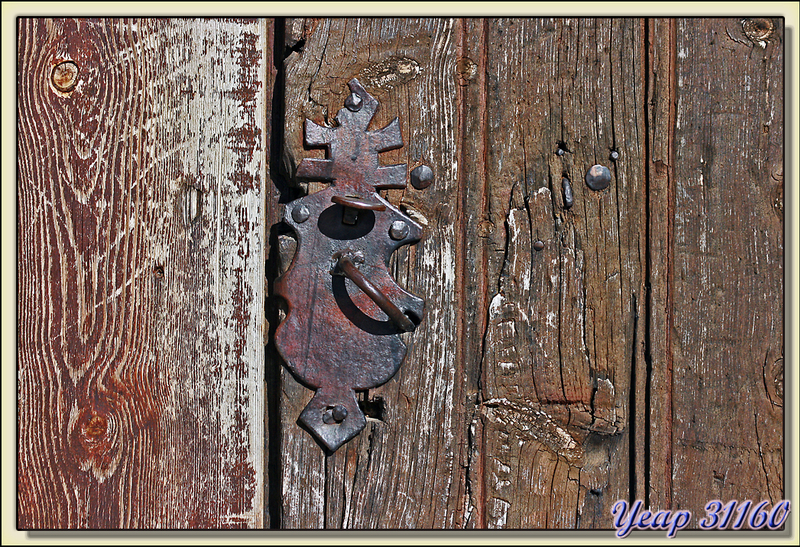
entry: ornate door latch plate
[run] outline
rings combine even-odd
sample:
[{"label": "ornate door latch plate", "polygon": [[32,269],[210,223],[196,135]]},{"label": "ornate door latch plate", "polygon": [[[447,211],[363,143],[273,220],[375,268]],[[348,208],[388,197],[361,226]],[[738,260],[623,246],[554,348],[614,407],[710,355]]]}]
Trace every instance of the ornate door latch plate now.
[{"label": "ornate door latch plate", "polygon": [[379,166],[379,152],[403,147],[398,118],[381,130],[367,131],[368,126],[380,104],[354,79],[349,82],[351,93],[337,115],[338,127],[324,127],[305,119],[305,142],[308,147],[327,147],[327,159],[305,159],[298,165],[297,178],[330,182],[331,186],[319,192],[297,199],[287,206],[284,221],[298,234],[297,250],[290,267],[275,283],[276,292],[288,302],[288,314],[276,331],[276,345],[287,365],[297,378],[317,392],[298,418],[331,452],[361,432],[367,420],[357,402],[355,390],[364,390],[384,384],[397,372],[407,350],[400,334],[414,330],[421,320],[424,302],[399,287],[388,271],[388,262],[392,253],[401,246],[418,242],[423,231],[419,225],[377,194],[377,190],[406,187],[406,165]]}]

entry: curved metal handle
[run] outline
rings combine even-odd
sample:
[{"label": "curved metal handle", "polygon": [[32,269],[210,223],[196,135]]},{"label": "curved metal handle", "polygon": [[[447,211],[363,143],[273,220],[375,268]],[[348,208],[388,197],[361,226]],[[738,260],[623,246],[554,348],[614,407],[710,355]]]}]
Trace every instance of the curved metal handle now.
[{"label": "curved metal handle", "polygon": [[413,331],[416,327],[414,323],[393,303],[359,271],[353,262],[350,253],[343,253],[338,259],[337,265],[340,270],[368,296],[372,299],[379,308],[386,313],[389,317],[399,328],[405,332]]},{"label": "curved metal handle", "polygon": [[365,199],[359,196],[349,195],[342,196],[340,195],[334,195],[331,199],[332,202],[347,207],[359,210],[385,211],[386,206],[382,203]]}]

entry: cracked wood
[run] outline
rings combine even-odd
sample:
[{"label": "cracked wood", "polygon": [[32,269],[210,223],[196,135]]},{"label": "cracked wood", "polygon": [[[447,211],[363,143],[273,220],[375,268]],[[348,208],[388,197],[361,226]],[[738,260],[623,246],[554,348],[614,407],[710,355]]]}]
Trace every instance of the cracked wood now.
[{"label": "cracked wood", "polygon": [[[20,20],[18,121],[19,391],[18,525],[22,528],[259,527],[270,523],[288,528],[611,528],[610,508],[617,499],[642,499],[652,509],[701,509],[709,499],[781,499],[784,494],[783,389],[783,29],[779,19],[361,19],[288,19],[275,35],[286,39],[272,61],[283,68],[274,83],[278,131],[270,132],[272,22],[268,20]],[[437,179],[429,189],[388,190],[383,196],[425,227],[426,236],[416,249],[403,249],[392,259],[392,274],[404,288],[427,299],[427,309],[398,377],[358,397],[369,422],[363,434],[329,457],[294,420],[313,394],[285,371],[271,348],[264,368],[261,343],[279,318],[276,299],[262,300],[293,248],[278,223],[286,201],[325,187],[311,182],[291,186],[275,172],[267,183],[268,146],[277,144],[269,161],[291,179],[299,160],[319,153],[302,149],[303,119],[330,126],[355,76],[383,103],[373,125],[382,127],[398,115],[406,147],[385,153],[382,164],[430,165]],[[582,178],[596,162],[611,168],[612,184],[597,193]],[[78,84],[71,88],[69,65],[49,84],[52,67],[65,59],[78,63]],[[567,208],[561,187],[569,179],[573,204]],[[270,436],[263,431],[265,405]]]},{"label": "cracked wood", "polygon": [[[437,181],[423,192],[410,187],[386,192],[387,199],[424,226],[425,245],[396,252],[391,274],[402,288],[426,300],[426,313],[421,325],[406,341],[408,348],[405,364],[393,380],[361,397],[370,417],[363,433],[328,457],[293,421],[312,394],[284,371],[282,380],[283,476],[282,526],[289,528],[341,527],[352,528],[459,528],[463,519],[467,434],[463,405],[453,403],[469,395],[464,369],[463,348],[456,331],[450,327],[461,321],[461,268],[463,254],[456,241],[463,238],[462,216],[455,211],[458,192],[456,150],[450,145],[456,140],[455,83],[449,76],[456,47],[454,21],[441,19],[327,19],[287,21],[286,32],[290,52],[286,66],[286,107],[284,163],[292,173],[299,160],[311,154],[302,148],[303,119],[308,118],[319,124],[329,124],[349,92],[346,83],[357,76],[381,104],[371,127],[380,128],[399,116],[405,147],[382,154],[382,165],[407,163],[409,171],[421,163],[432,165]],[[309,183],[309,192],[320,188]]]},{"label": "cracked wood", "polygon": [[[353,75],[377,74],[372,83],[387,108],[384,120],[399,115],[410,146],[395,161],[430,163],[437,177],[435,193],[387,192],[388,198],[423,219],[429,234],[418,251],[397,256],[398,278],[428,299],[428,312],[403,374],[382,388],[363,395],[365,408],[374,409],[369,433],[342,453],[327,457],[285,421],[284,527],[401,527],[611,528],[611,507],[616,500],[639,498],[655,509],[702,508],[701,499],[782,496],[782,226],[781,27],[738,20],[550,19],[379,20],[294,19],[287,21],[287,141],[282,160],[290,173],[303,153],[299,128],[305,116],[330,124],[329,111],[342,101],[345,81]],[[309,395],[284,373],[284,408],[292,416]],[[610,167],[610,187],[594,192],[584,182],[585,171],[597,163]],[[313,476],[314,497],[300,495]],[[571,203],[562,194],[562,180],[569,180]],[[730,476],[756,477],[748,486]],[[721,79],[708,71],[724,64]]]},{"label": "cracked wood", "polygon": [[[644,161],[644,74],[642,70],[644,21],[635,19],[520,19],[492,21],[477,30],[485,51],[486,115],[481,129],[490,145],[486,162],[487,178],[490,182],[486,214],[491,225],[506,229],[490,231],[487,270],[491,294],[481,370],[484,404],[479,425],[484,435],[470,464],[481,483],[485,515],[481,526],[512,528],[611,528],[611,504],[632,494],[632,431],[630,416],[640,386],[633,385],[632,367],[643,360],[643,327],[645,270]],[[606,165],[613,172],[610,187],[593,192],[584,182],[585,172],[594,164]],[[570,180],[574,204],[567,208],[562,193],[562,178]],[[620,152],[616,163],[609,159],[612,149]]]},{"label": "cracked wood", "polygon": [[[387,62],[404,56],[413,78],[387,76],[375,80],[373,93],[380,93],[384,119],[400,116],[408,154],[385,162],[431,163],[437,180],[426,192],[390,191],[387,198],[425,219],[427,236],[418,250],[397,256],[398,279],[428,301],[426,315],[398,378],[364,396],[385,411],[360,438],[328,458],[285,419],[284,527],[608,527],[611,503],[628,492],[628,414],[631,362],[641,357],[644,269],[643,144],[643,21],[461,20],[322,20],[288,20],[286,148],[282,159],[290,171],[305,154],[299,129],[305,116],[326,124],[345,94],[349,76],[402,64]],[[616,168],[616,185],[601,194],[591,192],[581,182],[586,168],[604,160],[619,141],[630,142]],[[284,373],[285,415],[294,416],[310,394]],[[559,192],[563,174],[572,179],[577,206],[565,213]],[[559,159],[554,154],[559,142],[568,142],[569,156]],[[295,495],[312,476],[314,496]],[[543,252],[532,249],[535,239],[546,243]],[[569,56],[554,64],[549,58],[561,52]]]}]

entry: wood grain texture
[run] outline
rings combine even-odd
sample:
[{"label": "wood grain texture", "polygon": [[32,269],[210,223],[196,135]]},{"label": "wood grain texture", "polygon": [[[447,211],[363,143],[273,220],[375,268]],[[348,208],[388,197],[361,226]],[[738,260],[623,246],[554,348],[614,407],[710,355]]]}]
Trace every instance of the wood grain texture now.
[{"label": "wood grain texture", "polygon": [[[610,507],[619,499],[643,499],[651,509],[689,509],[699,515],[708,500],[783,498],[783,28],[779,19],[297,19],[283,21],[227,19],[19,19],[18,83],[18,344],[18,526],[23,529],[74,528],[475,528],[612,528]],[[421,326],[405,336],[409,353],[395,379],[358,396],[369,420],[363,433],[328,455],[296,419],[313,394],[286,371],[268,339],[281,317],[271,282],[288,264],[294,245],[279,222],[286,202],[326,185],[291,181],[299,161],[323,153],[303,148],[303,121],[333,125],[354,76],[381,102],[373,129],[399,117],[405,147],[381,154],[381,164],[431,165],[436,179],[430,188],[383,191],[383,196],[425,227],[421,243],[396,252],[390,270],[401,286],[427,301]],[[583,178],[594,163],[611,168],[609,188],[592,191]],[[69,90],[67,69],[52,83],[53,66],[68,59],[78,66],[76,87]],[[568,207],[561,186],[568,179],[575,203]]]},{"label": "wood grain texture", "polygon": [[783,29],[781,20],[679,19],[676,30],[676,76],[674,274],[671,351],[673,360],[672,453],[672,506],[700,513],[708,498],[779,502],[783,496],[783,297]]},{"label": "wood grain texture", "polygon": [[284,161],[291,171],[302,159],[319,153],[302,149],[302,126],[305,117],[321,124],[329,124],[349,93],[345,83],[355,76],[381,102],[372,127],[382,127],[399,116],[405,148],[382,154],[382,164],[407,163],[409,171],[421,163],[431,166],[437,179],[429,189],[389,190],[386,197],[424,225],[425,237],[419,245],[396,252],[391,273],[405,289],[427,301],[423,325],[407,337],[408,355],[396,378],[362,396],[371,416],[363,433],[328,457],[310,435],[294,423],[311,394],[285,372],[283,384],[283,526],[290,528],[326,527],[363,528],[460,528],[465,509],[465,467],[468,430],[465,409],[466,397],[475,396],[476,385],[468,386],[466,370],[477,364],[477,354],[465,356],[462,332],[471,318],[463,311],[463,270],[468,267],[463,250],[465,215],[461,214],[457,123],[455,67],[456,21],[445,19],[328,19],[287,21],[287,38],[294,51],[286,63],[286,109]]},{"label": "wood grain texture", "polygon": [[[264,526],[263,330],[264,326],[264,192],[269,135],[265,133],[271,88],[269,23],[252,20],[19,19],[18,174],[19,337],[18,386],[18,526],[22,529],[98,528],[236,528]],[[51,84],[51,68],[62,60],[74,60],[79,70],[75,90],[62,93]]]},{"label": "wood grain texture", "polygon": [[[397,255],[396,274],[402,285],[427,300],[423,325],[412,335],[409,354],[397,378],[365,396],[384,411],[359,437],[328,458],[294,421],[312,393],[284,374],[283,526],[290,527],[373,527],[406,528],[510,527],[515,528],[610,527],[610,504],[629,493],[631,366],[643,357],[645,246],[644,22],[640,20],[321,20],[289,20],[286,33],[293,52],[288,59],[284,161],[289,171],[311,153],[302,147],[302,120],[329,123],[346,96],[345,81],[357,75],[383,103],[375,128],[400,115],[407,147],[383,161],[431,164],[438,180],[428,190],[389,191],[388,198],[425,219],[426,235],[418,247]],[[586,170],[597,162],[612,167],[615,179],[607,190],[595,193],[582,182]],[[565,211],[560,189],[563,175],[571,179],[576,205]],[[622,155],[614,166],[608,159],[609,151],[618,148]],[[554,154],[560,143],[569,150],[563,157]],[[537,239],[546,245],[541,252],[532,247]]]},{"label": "wood grain texture", "polygon": [[637,413],[638,422],[646,424],[637,442],[637,453],[645,456],[643,475],[646,479],[642,496],[648,507],[672,508],[672,429],[673,387],[671,337],[673,333],[672,317],[675,310],[672,304],[675,200],[675,143],[677,74],[676,70],[677,54],[675,47],[676,23],[675,19],[652,19],[648,21],[647,60],[648,149],[647,168],[647,234],[647,265],[649,288],[647,326],[647,357],[636,369],[637,377],[645,380],[644,397],[640,398]]},{"label": "wood grain texture", "polygon": [[[638,388],[632,385],[634,366],[643,360],[645,249],[643,20],[635,19],[519,19],[491,21],[484,26],[486,106],[487,175],[490,185],[487,213],[497,230],[489,252],[488,271],[491,299],[482,366],[483,426],[482,455],[485,509],[484,526],[518,528],[610,528],[612,503],[633,495],[632,406]],[[584,181],[585,173],[596,163],[610,168],[612,183],[602,191],[591,190]],[[575,204],[566,208],[562,187],[563,178],[569,179]],[[608,158],[613,149],[620,154],[615,162]]]},{"label": "wood grain texture", "polygon": [[[398,277],[429,300],[425,320],[399,377],[364,397],[383,409],[382,420],[371,420],[366,433],[329,458],[292,423],[311,393],[284,377],[286,442],[284,525],[291,527],[425,527],[610,528],[610,508],[617,499],[642,499],[653,508],[690,508],[698,514],[707,500],[782,497],[782,125],[781,28],[735,20],[591,19],[435,20],[448,28],[447,41],[434,38],[423,56],[413,46],[431,21],[295,19],[287,23],[289,81],[287,103],[285,163],[289,172],[303,156],[301,124],[305,117],[330,124],[346,93],[344,82],[352,76],[373,77],[388,119],[398,113],[410,146],[385,161],[418,161],[417,131],[448,139],[444,150],[424,140],[437,176],[435,190],[389,193],[389,197],[427,220],[428,239],[396,261]],[[458,443],[434,444],[439,461],[460,461],[463,467],[445,479],[446,464],[420,476],[420,462],[430,463],[431,445],[424,418],[441,414],[438,401],[449,407],[446,422]],[[587,169],[598,162],[612,169],[609,188],[594,192],[583,181]],[[405,80],[391,70],[410,58],[419,63],[419,75]],[[430,264],[438,267],[440,294],[426,289]],[[419,496],[443,486],[439,507],[428,506]],[[296,484],[313,476],[315,497],[304,497]],[[446,384],[418,376],[415,358]],[[566,206],[561,184],[569,179],[575,204]]]}]

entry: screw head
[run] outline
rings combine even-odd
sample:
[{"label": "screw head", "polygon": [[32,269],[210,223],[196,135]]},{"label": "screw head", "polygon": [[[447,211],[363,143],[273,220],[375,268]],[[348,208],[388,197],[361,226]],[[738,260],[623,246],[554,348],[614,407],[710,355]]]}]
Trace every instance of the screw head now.
[{"label": "screw head", "polygon": [[611,179],[611,173],[607,167],[600,165],[593,165],[588,171],[585,178],[587,185],[594,190],[602,190],[609,186]]},{"label": "screw head", "polygon": [[295,207],[292,211],[292,219],[298,223],[302,223],[306,221],[310,216],[310,212],[308,208],[304,205],[299,205],[301,206]]},{"label": "screw head", "polygon": [[392,223],[390,227],[389,233],[390,237],[394,240],[402,240],[408,235],[409,231],[409,227],[407,223],[401,220],[397,220]]},{"label": "screw head", "polygon": [[424,189],[431,185],[434,179],[434,176],[431,168],[426,165],[421,165],[411,170],[411,184],[417,189]]},{"label": "screw head", "polygon": [[363,104],[363,100],[361,96],[356,93],[351,93],[347,98],[344,103],[347,109],[353,112],[356,112],[360,110]]},{"label": "screw head", "polygon": [[68,60],[69,61],[64,61],[54,66],[51,73],[51,80],[55,88],[59,91],[65,93],[72,91],[76,87],[78,74],[78,66],[74,61]]},{"label": "screw head", "polygon": [[615,161],[619,159],[620,155],[618,151],[616,150],[612,150],[609,156],[612,161]]}]

